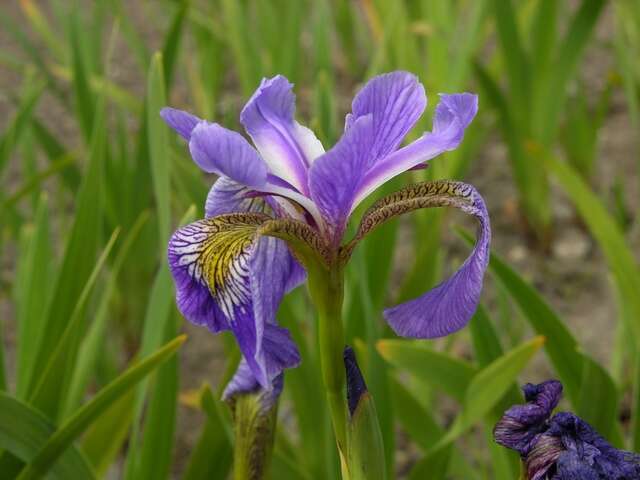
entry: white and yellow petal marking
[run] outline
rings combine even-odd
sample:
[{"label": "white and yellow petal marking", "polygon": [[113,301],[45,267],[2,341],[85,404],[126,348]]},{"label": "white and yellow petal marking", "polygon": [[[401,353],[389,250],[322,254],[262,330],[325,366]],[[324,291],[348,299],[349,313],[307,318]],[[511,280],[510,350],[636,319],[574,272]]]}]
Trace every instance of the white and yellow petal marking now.
[{"label": "white and yellow petal marking", "polygon": [[271,218],[266,215],[254,213],[223,215],[198,221],[179,229],[171,240],[169,248],[170,263],[173,269],[181,269],[187,273],[190,278],[208,289],[224,315],[231,321],[238,313],[245,313],[251,302],[250,275],[250,260],[258,233],[259,226]]}]

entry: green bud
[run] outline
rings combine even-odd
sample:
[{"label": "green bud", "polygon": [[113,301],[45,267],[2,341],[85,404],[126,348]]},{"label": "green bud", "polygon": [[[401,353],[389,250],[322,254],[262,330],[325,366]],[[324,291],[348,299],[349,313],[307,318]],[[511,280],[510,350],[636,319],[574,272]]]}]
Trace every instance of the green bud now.
[{"label": "green bud", "polygon": [[271,402],[265,402],[265,396],[264,392],[251,393],[236,395],[231,402],[235,427],[234,464],[234,480],[261,480],[265,478],[268,472],[273,449],[277,419],[277,401]]}]

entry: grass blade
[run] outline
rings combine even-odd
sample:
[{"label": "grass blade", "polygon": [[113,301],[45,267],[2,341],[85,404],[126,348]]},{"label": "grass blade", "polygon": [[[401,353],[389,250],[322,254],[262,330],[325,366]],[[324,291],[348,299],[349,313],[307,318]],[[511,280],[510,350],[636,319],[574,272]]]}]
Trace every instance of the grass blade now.
[{"label": "grass blade", "polygon": [[136,365],[131,367],[104,388],[89,402],[80,409],[59,428],[48,440],[38,453],[25,467],[17,478],[20,480],[35,479],[47,473],[60,456],[65,452],[76,438],[118,399],[159,366],[173,356],[186,339],[186,335],[181,335],[168,343],[153,354],[145,358]]},{"label": "grass blade", "polygon": [[422,341],[416,341],[388,339],[378,341],[377,348],[383,358],[394,366],[410,373],[434,388],[440,389],[460,401],[464,400],[469,385],[477,372],[476,368],[465,362],[432,349]]},{"label": "grass blade", "polygon": [[[54,425],[42,414],[19,400],[4,393],[0,392],[0,449],[10,453],[22,461],[27,462],[34,458],[55,431]],[[75,446],[71,445],[60,455],[59,459],[51,469],[48,478],[59,480],[73,479],[82,480],[95,478],[90,466],[83,454]],[[11,472],[3,464],[2,478],[13,478],[17,472]]]},{"label": "grass blade", "polygon": [[451,443],[491,410],[514,383],[518,375],[544,344],[545,338],[540,336],[533,339],[517,347],[496,360],[478,372],[473,378],[466,391],[462,410],[445,436],[433,448],[431,452],[435,452]]},{"label": "grass blade", "polygon": [[[166,106],[165,87],[163,68],[163,58],[160,53],[156,53],[151,62],[148,78],[147,93],[147,129],[152,176],[157,210],[159,229],[159,238],[168,240],[170,233],[170,201],[169,197],[170,189],[170,161],[167,128],[159,114],[161,109]],[[160,242],[160,257],[164,259],[165,253],[165,242]]]}]

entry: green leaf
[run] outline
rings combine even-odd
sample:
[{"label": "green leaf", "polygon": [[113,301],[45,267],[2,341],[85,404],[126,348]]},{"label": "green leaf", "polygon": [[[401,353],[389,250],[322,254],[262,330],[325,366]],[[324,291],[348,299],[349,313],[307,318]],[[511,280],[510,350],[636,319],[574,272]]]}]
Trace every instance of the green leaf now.
[{"label": "green leaf", "polygon": [[178,8],[173,18],[164,41],[162,50],[163,70],[165,77],[165,88],[168,93],[171,89],[173,76],[179,53],[184,23],[188,13],[190,2],[189,0],[183,0],[181,4]]},{"label": "green leaf", "polygon": [[102,291],[93,321],[79,349],[75,366],[65,404],[64,417],[70,415],[81,403],[90,379],[96,368],[104,341],[109,317],[109,306],[117,286],[117,279],[133,244],[139,236],[141,230],[148,218],[148,212],[144,211],[132,227],[119,250],[114,261],[105,287]]},{"label": "green leaf", "polygon": [[[175,439],[175,427],[177,408],[177,397],[179,389],[178,366],[178,358],[172,358],[156,372],[149,403],[145,416],[144,434],[142,438],[142,446],[139,452],[139,461],[136,471],[136,478],[165,479],[169,478],[173,450]],[[178,333],[178,328],[176,315],[172,313],[167,323],[165,337],[169,338]]]},{"label": "green leaf", "polygon": [[14,116],[4,130],[0,139],[0,174],[2,173],[15,147],[20,141],[22,135],[26,128],[29,124],[34,110],[44,90],[45,85],[39,82],[37,83],[28,80],[24,93],[17,108]]},{"label": "green leaf", "polygon": [[[157,52],[153,57],[148,75],[146,112],[147,116],[147,130],[151,168],[158,218],[159,232],[159,238],[168,240],[170,233],[170,163],[169,146],[167,134],[167,127],[160,116],[160,109],[166,106],[165,85],[163,70],[163,56]],[[166,247],[164,240],[160,244],[160,256],[164,261]]]},{"label": "green leaf", "polygon": [[[53,290],[48,307],[40,342],[37,347],[38,351],[33,371],[43,372],[61,338],[72,315],[77,301],[91,273],[100,244],[102,221],[101,215],[103,179],[102,175],[105,152],[105,140],[106,132],[104,125],[103,105],[100,101],[96,114],[95,127],[89,156],[89,160],[80,189],[75,200],[76,212],[66,245],[64,257]],[[35,387],[35,380],[31,378],[27,390],[28,396],[32,395]]]},{"label": "green leaf", "polygon": [[584,355],[584,364],[579,401],[576,407],[576,414],[593,426],[599,434],[608,439],[619,448],[623,448],[623,440],[618,430],[619,396],[616,385],[607,371],[599,364],[588,356]]},{"label": "green leaf", "polygon": [[80,23],[80,12],[73,10],[69,20],[70,24],[69,28],[72,59],[73,89],[75,96],[75,107],[79,125],[86,141],[89,142],[96,134],[94,128],[102,127],[96,123],[96,101],[92,94],[90,83],[91,72],[89,70],[83,50],[83,47],[86,37],[83,33],[83,27]]},{"label": "green leaf", "polygon": [[84,436],[82,444],[83,451],[94,467],[96,474],[102,478],[116,459],[127,438],[133,415],[134,397],[134,390],[132,389],[116,401],[93,423]]},{"label": "green leaf", "polygon": [[48,218],[49,214],[47,194],[43,193],[40,198],[33,225],[25,226],[25,234],[21,242],[18,258],[19,262],[18,273],[15,284],[15,300],[18,331],[17,360],[17,396],[24,399],[27,387],[31,377],[41,333],[44,329],[45,313],[45,307],[50,292],[51,270],[51,242]]},{"label": "green leaf", "polygon": [[[539,128],[537,138],[542,145],[549,145],[556,133],[560,115],[565,105],[564,98],[567,84],[574,74],[579,64],[580,59],[593,32],[597,21],[607,3],[605,0],[582,0],[580,7],[571,20],[565,36],[559,43],[559,49],[553,62],[554,66],[548,81],[544,85],[540,98],[545,99],[538,110],[540,114],[535,125]],[[528,94],[525,89],[524,94]]]},{"label": "green leaf", "polygon": [[472,365],[443,353],[434,350],[422,341],[415,341],[388,339],[378,341],[377,349],[385,360],[401,370],[405,370],[434,388],[443,390],[457,400],[461,401],[466,398],[466,392],[477,371]]},{"label": "green leaf", "polygon": [[[0,448],[25,462],[31,461],[42,448],[54,432],[55,428],[46,417],[36,410],[16,399],[0,391]],[[49,478],[61,480],[73,479],[82,480],[95,478],[90,466],[82,453],[74,446],[70,445],[60,456],[49,472]],[[3,473],[3,478],[13,478],[10,472],[5,469]]]},{"label": "green leaf", "polygon": [[182,479],[187,480],[196,480],[223,479],[227,477],[231,468],[233,451],[230,427],[225,420],[220,411],[221,405],[214,397],[211,389],[208,385],[203,388],[200,400],[202,409],[206,415],[206,420],[197,443],[194,448]]},{"label": "green leaf", "polygon": [[[577,403],[582,375],[583,361],[582,357],[578,352],[579,345],[562,320],[534,288],[523,279],[498,256],[492,252],[490,260],[489,269],[498,279],[513,298],[524,316],[537,334],[542,335],[546,338],[545,350],[565,388],[568,396],[574,407]],[[465,233],[463,236],[468,243],[472,245],[474,241],[471,236]]]},{"label": "green leaf", "polygon": [[633,252],[627,243],[617,223],[611,216],[601,202],[575,170],[568,165],[559,161],[551,156],[545,156],[546,163],[576,207],[581,217],[597,241],[604,254],[622,299],[628,312],[624,317],[628,322],[628,326],[633,334],[635,345],[640,349],[640,295],[640,269]]},{"label": "green leaf", "polygon": [[530,67],[527,56],[523,47],[516,16],[513,10],[513,0],[493,0],[497,34],[509,81],[509,90],[511,98],[516,104],[514,111],[519,115],[527,115],[528,107],[530,84]]},{"label": "green leaf", "polygon": [[448,445],[455,440],[477,422],[481,420],[492,409],[515,382],[519,374],[544,344],[545,338],[540,336],[525,343],[508,352],[478,372],[473,378],[466,391],[462,410],[445,436],[432,448],[433,453]]},{"label": "green leaf", "polygon": [[153,354],[145,358],[137,364],[131,367],[101,390],[98,394],[61,425],[59,429],[51,436],[34,457],[25,467],[17,478],[20,480],[35,479],[47,473],[57,460],[71,445],[75,439],[116,401],[124,395],[140,381],[159,366],[173,356],[186,339],[186,335],[181,335],[168,343]]},{"label": "green leaf", "polygon": [[77,302],[71,317],[60,340],[50,358],[43,372],[38,372],[38,382],[33,392],[29,397],[29,403],[53,419],[59,419],[71,379],[72,373],[83,332],[84,332],[85,308],[96,281],[117,238],[119,230],[116,230],[113,234],[90,275]]}]

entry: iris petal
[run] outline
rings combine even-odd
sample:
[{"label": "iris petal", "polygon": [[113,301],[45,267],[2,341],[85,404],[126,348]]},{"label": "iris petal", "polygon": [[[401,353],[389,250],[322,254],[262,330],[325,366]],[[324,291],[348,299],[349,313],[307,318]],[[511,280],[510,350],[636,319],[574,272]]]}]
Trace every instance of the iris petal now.
[{"label": "iris petal", "polygon": [[268,172],[267,167],[256,151],[240,134],[224,128],[217,124],[202,122],[193,129],[189,143],[189,149],[194,160],[199,167],[205,171],[227,177],[243,185],[257,188],[266,184]]},{"label": "iris petal", "polygon": [[298,270],[283,241],[275,238],[259,236],[258,228],[269,219],[268,215],[245,213],[224,215],[195,222],[178,230],[171,239],[168,252],[170,268],[176,281],[178,306],[187,319],[208,326],[213,330],[231,329],[256,380],[264,388],[270,388],[271,382],[283,369],[296,365],[299,361],[299,354],[288,333],[275,325],[275,316],[278,305]]},{"label": "iris petal", "polygon": [[284,77],[279,75],[270,79],[263,79],[260,85],[241,112],[240,120],[268,165],[272,173],[285,180],[304,194],[308,193],[307,178],[307,170],[315,158],[325,152],[322,145],[312,132],[295,121],[295,96],[292,91],[292,84]]},{"label": "iris petal", "polygon": [[333,235],[339,239],[344,231],[353,199],[353,194],[357,187],[361,177],[362,172],[368,170],[371,158],[369,153],[373,136],[373,118],[371,114],[356,119],[335,146],[315,162],[310,171],[310,183],[311,197],[328,224],[332,225],[334,230]]},{"label": "iris petal", "polygon": [[398,150],[377,162],[364,175],[354,196],[352,210],[367,196],[383,184],[396,176],[413,168],[445,152],[457,148],[463,137],[465,130],[477,112],[478,104],[476,95],[464,93],[463,94],[441,95],[440,102],[436,108],[433,124],[433,131],[425,133],[422,137],[409,145]]},{"label": "iris petal", "polygon": [[479,225],[476,244],[472,252],[457,272],[451,277],[423,295],[417,298],[392,308],[385,310],[384,315],[393,330],[400,336],[416,338],[434,338],[448,335],[462,328],[467,324],[477,307],[482,289],[484,273],[489,260],[490,228],[488,212],[482,198],[472,186],[458,182],[451,182],[442,186],[443,205],[455,206],[478,219]]},{"label": "iris petal", "polygon": [[352,104],[352,112],[347,118],[346,129],[349,129],[358,118],[372,114],[373,130],[371,149],[371,156],[376,160],[384,157],[393,152],[400,144],[422,114],[427,103],[424,89],[415,75],[402,71],[397,71],[375,77],[366,84],[355,97]]},{"label": "iris petal", "polygon": [[198,123],[202,121],[201,119],[187,112],[169,107],[166,107],[161,110],[160,114],[164,121],[187,141],[189,141],[193,130]]}]

